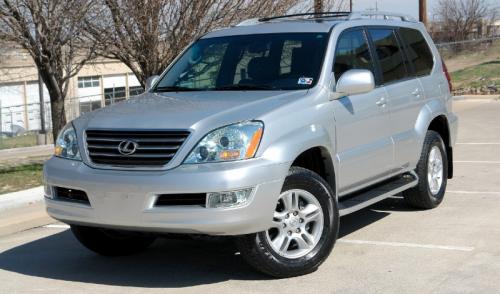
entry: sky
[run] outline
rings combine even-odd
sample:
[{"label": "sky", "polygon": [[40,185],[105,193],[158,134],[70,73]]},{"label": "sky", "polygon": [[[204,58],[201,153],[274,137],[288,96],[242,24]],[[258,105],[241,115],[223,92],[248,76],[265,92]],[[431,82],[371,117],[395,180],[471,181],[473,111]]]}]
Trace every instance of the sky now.
[{"label": "sky", "polygon": [[[375,4],[377,1],[378,10],[382,11],[393,12],[401,13],[410,15],[418,19],[418,0],[353,0],[353,11],[363,11],[367,9],[371,9],[375,8]],[[439,0],[427,0],[428,19],[432,21],[433,12]],[[500,8],[500,0],[489,0],[490,6]]]}]

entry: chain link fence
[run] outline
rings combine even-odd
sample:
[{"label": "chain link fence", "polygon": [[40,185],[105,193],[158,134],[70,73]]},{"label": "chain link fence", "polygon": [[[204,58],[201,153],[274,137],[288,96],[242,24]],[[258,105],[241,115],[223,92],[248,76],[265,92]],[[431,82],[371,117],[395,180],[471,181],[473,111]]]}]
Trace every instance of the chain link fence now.
[{"label": "chain link fence", "polygon": [[[2,106],[0,101],[0,149],[6,149],[33,146],[46,143],[49,144],[53,142],[52,133],[52,121],[50,104],[47,100],[44,104],[45,134],[41,136],[41,116],[40,103],[32,103],[16,105]],[[73,97],[66,100],[65,104],[66,120],[70,121],[85,113],[93,111],[108,105],[116,103],[126,99],[118,93],[109,93],[111,94],[99,95]]]}]

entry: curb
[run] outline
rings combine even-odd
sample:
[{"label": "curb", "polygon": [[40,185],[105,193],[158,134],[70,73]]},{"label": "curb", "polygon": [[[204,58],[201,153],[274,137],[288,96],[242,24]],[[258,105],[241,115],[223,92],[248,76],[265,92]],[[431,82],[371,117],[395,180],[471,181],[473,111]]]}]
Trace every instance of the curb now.
[{"label": "curb", "polygon": [[500,99],[500,95],[460,95],[458,96],[453,96],[453,100],[456,101],[468,100],[471,101],[479,101],[494,100],[498,100]]},{"label": "curb", "polygon": [[11,193],[3,194],[0,195],[0,212],[15,208],[32,204],[36,202],[44,201],[44,188],[45,187],[41,186],[33,188],[29,189]]},{"label": "curb", "polygon": [[6,149],[2,149],[0,150],[0,154],[11,154],[17,152],[24,152],[35,151],[46,150],[50,150],[54,148],[54,145],[52,144],[48,144],[46,145],[41,145],[26,147],[22,147]]}]

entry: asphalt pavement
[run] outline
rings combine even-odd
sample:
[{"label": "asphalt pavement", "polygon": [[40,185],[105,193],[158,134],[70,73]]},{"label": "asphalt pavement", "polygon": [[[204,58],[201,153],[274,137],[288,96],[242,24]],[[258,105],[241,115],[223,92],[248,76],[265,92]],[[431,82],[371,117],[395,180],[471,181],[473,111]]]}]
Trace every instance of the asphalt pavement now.
[{"label": "asphalt pavement", "polygon": [[[83,248],[64,224],[43,220],[38,227],[0,236],[0,293],[129,293],[162,292],[247,293],[273,292],[278,293],[457,293],[500,293],[500,188],[500,100],[459,100],[454,103],[454,109],[460,118],[459,134],[455,154],[455,178],[449,182],[444,202],[437,209],[425,211],[411,209],[397,196],[341,219],[340,238],[331,255],[317,272],[301,277],[277,280],[257,273],[247,266],[230,241],[221,240],[160,239],[149,250],[134,256],[114,258],[100,257]],[[18,216],[28,213],[43,215],[43,207],[31,206],[31,211],[18,210]]]}]

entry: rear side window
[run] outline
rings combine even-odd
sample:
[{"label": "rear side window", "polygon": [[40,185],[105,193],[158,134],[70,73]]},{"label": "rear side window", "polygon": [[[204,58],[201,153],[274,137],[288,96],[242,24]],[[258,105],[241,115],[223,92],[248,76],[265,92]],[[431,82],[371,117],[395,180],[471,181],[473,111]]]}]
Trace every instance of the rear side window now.
[{"label": "rear side window", "polygon": [[413,63],[415,71],[415,75],[419,76],[426,75],[430,74],[433,66],[433,56],[431,51],[425,39],[419,31],[417,30],[405,28],[400,28],[400,34],[407,47],[407,55],[409,60]]},{"label": "rear side window", "polygon": [[368,29],[373,42],[378,60],[379,62],[382,75],[382,80],[384,84],[406,78],[408,74],[405,64],[402,51],[399,45],[395,34],[392,29]]},{"label": "rear side window", "polygon": [[368,43],[363,30],[356,30],[344,32],[338,40],[335,55],[334,69],[335,79],[338,80],[343,73],[351,69],[366,69],[373,72],[373,64],[369,49]]}]

